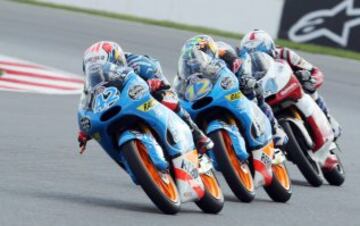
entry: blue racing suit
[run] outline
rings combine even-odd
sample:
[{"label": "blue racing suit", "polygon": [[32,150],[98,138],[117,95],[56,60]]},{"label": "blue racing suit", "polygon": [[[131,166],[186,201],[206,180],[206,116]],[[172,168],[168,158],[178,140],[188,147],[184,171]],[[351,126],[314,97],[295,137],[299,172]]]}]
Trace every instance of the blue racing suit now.
[{"label": "blue racing suit", "polygon": [[210,149],[213,144],[211,140],[205,136],[205,135],[192,120],[189,114],[180,104],[176,93],[172,89],[169,82],[163,74],[159,61],[146,55],[138,55],[131,53],[125,53],[126,60],[129,67],[133,68],[134,72],[145,80],[148,84],[150,88],[152,95],[160,102],[172,110],[181,118],[185,121],[190,128],[193,134],[194,139],[197,147],[200,152],[204,152],[208,149]]}]

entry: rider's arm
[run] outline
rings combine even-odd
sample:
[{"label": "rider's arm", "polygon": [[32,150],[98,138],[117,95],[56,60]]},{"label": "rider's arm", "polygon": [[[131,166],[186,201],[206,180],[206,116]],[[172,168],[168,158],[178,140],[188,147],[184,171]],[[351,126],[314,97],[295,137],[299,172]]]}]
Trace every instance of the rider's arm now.
[{"label": "rider's arm", "polygon": [[324,75],[322,71],[318,68],[314,66],[299,55],[294,51],[288,48],[277,48],[276,53],[276,57],[280,59],[286,60],[291,67],[294,71],[301,83],[307,86],[311,86],[310,88],[311,90],[315,90],[320,87],[324,80]]},{"label": "rider's arm", "polygon": [[163,74],[159,61],[146,55],[137,55],[130,53],[126,54],[128,65],[129,67],[133,68],[134,72],[145,80],[148,84],[151,92],[155,97],[158,95],[160,99],[161,91],[170,89],[170,84],[166,78]]},{"label": "rider's arm", "polygon": [[301,70],[305,70],[312,71],[314,67],[314,66],[307,61],[299,55],[294,51],[288,48],[284,48],[282,47],[276,49],[276,58],[281,59],[282,59],[288,62],[288,63],[294,71]]}]

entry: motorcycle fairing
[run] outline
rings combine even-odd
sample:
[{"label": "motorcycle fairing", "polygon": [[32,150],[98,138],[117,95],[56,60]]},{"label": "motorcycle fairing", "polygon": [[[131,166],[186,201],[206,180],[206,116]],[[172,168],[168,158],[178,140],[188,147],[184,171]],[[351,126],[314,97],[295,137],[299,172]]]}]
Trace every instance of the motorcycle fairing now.
[{"label": "motorcycle fairing", "polygon": [[[85,132],[90,136],[96,139],[101,146],[108,154],[112,158],[117,162],[122,164],[133,180],[136,184],[136,179],[129,169],[128,165],[119,149],[119,144],[123,144],[132,139],[139,139],[147,146],[151,160],[160,169],[166,168],[164,153],[161,154],[157,143],[149,144],[154,141],[146,135],[139,136],[130,129],[123,131],[115,142],[113,137],[110,136],[109,131],[118,122],[130,116],[134,118],[138,118],[139,123],[144,122],[155,132],[163,149],[171,157],[186,160],[187,153],[192,153],[194,149],[194,145],[190,129],[183,120],[170,110],[161,104],[152,97],[146,82],[133,72],[128,78],[117,95],[116,101],[103,107],[99,107],[107,103],[92,104],[90,108],[81,108],[78,112],[78,123],[81,124],[81,119],[86,118],[90,119],[90,125]],[[180,195],[188,198],[184,199],[188,201],[198,199],[200,195],[191,193],[189,189],[184,189],[182,185],[178,187]],[[108,89],[114,90],[114,86],[110,85],[107,87],[101,87],[100,91],[94,94],[93,100],[96,100],[97,95],[102,95],[105,91],[105,98],[101,100],[107,102],[107,93],[111,93]],[[200,187],[204,186],[200,179],[194,178],[192,183],[196,183]],[[191,177],[193,172],[188,171],[190,168],[183,168]],[[167,140],[170,133],[172,136],[172,144]],[[96,106],[96,112],[93,111],[92,106]],[[139,126],[136,119],[134,127]],[[194,172],[199,170],[196,168],[191,168]],[[175,163],[174,166],[182,168]],[[191,194],[186,196],[190,192]]]}]

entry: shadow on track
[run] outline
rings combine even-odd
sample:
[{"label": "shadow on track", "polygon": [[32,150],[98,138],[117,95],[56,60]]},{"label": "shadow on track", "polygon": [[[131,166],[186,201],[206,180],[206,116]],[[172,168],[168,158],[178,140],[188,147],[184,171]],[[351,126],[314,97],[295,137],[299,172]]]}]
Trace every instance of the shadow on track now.
[{"label": "shadow on track", "polygon": [[2,192],[12,193],[13,195],[20,196],[18,195],[24,196],[42,199],[52,200],[60,202],[64,202],[75,203],[83,205],[97,207],[112,208],[119,209],[127,211],[139,212],[144,213],[159,214],[164,215],[154,206],[132,202],[117,199],[109,199],[102,197],[91,196],[87,195],[70,193],[66,192],[56,191],[49,191],[25,190],[16,190],[0,188]]},{"label": "shadow on track", "polygon": [[[58,191],[49,191],[25,190],[14,190],[0,187],[0,191],[10,193],[17,196],[24,196],[41,199],[51,200],[59,202],[64,202],[80,204],[89,207],[95,207],[112,208],[120,210],[136,212],[154,214],[158,214],[166,217],[156,206],[152,204],[148,205],[140,203],[131,202],[123,200],[119,200],[118,198],[110,199],[102,197],[90,196],[88,195],[71,193]],[[196,210],[192,209],[182,208],[179,214],[183,213],[190,214],[203,214],[201,210]]]},{"label": "shadow on track", "polygon": [[274,203],[271,199],[267,199],[259,198],[255,197],[254,201],[253,201],[249,203],[242,202],[238,199],[237,198],[235,195],[229,194],[225,194],[224,197],[226,202],[231,202],[244,204],[259,203]]},{"label": "shadow on track", "polygon": [[292,184],[293,185],[305,187],[314,187],[312,186],[308,183],[308,182],[304,180],[299,180],[293,179],[291,180]]},{"label": "shadow on track", "polygon": [[154,206],[148,206],[138,203],[131,202],[117,199],[109,199],[101,197],[89,196],[82,195],[78,194],[65,193],[61,192],[40,192],[38,191],[33,193],[36,197],[41,198],[49,199],[58,201],[75,203],[82,204],[88,206],[111,208],[120,209],[127,211],[131,211],[144,213],[163,214]]}]

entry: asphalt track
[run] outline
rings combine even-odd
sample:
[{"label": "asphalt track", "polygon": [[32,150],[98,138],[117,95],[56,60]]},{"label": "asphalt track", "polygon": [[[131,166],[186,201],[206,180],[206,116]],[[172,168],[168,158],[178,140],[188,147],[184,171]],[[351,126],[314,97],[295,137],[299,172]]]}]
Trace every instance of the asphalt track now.
[{"label": "asphalt track", "polygon": [[[76,115],[78,96],[55,96],[6,92],[0,92],[0,225],[32,225],[36,226],[59,225],[169,225],[298,225],[360,225],[360,170],[359,157],[360,135],[359,131],[360,89],[360,62],[317,55],[304,54],[304,56],[322,68],[327,75],[326,82],[321,92],[330,106],[333,113],[343,125],[345,132],[340,142],[343,149],[342,159],[347,171],[346,183],[341,187],[334,187],[326,184],[319,188],[313,188],[307,185],[303,178],[293,166],[289,163],[294,186],[292,199],[286,204],[273,203],[260,188],[254,202],[246,204],[237,201],[224,182],[222,185],[227,203],[222,212],[216,216],[204,214],[192,203],[184,204],[181,212],[175,216],[166,216],[160,213],[140,188],[133,185],[128,176],[107,157],[96,143],[90,144],[84,156],[77,154],[76,131]],[[185,39],[191,37],[193,33],[102,18],[69,12],[13,3],[0,0],[0,54],[17,57],[80,74],[82,52],[90,43],[103,39],[119,41],[127,51],[150,54],[160,60],[166,73],[170,78],[174,74],[179,50]],[[234,44],[236,40],[227,40]]]}]

